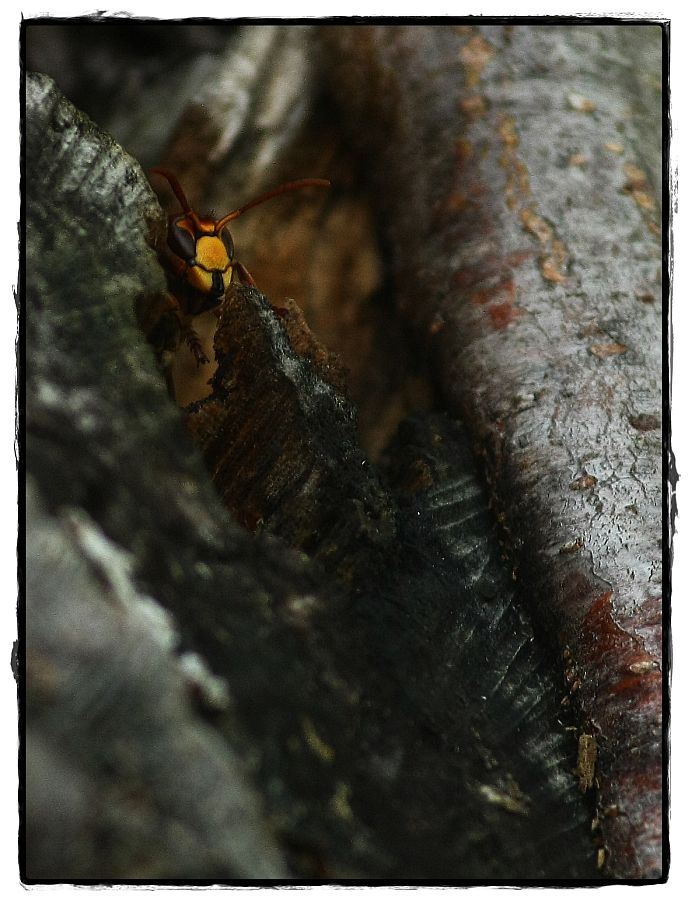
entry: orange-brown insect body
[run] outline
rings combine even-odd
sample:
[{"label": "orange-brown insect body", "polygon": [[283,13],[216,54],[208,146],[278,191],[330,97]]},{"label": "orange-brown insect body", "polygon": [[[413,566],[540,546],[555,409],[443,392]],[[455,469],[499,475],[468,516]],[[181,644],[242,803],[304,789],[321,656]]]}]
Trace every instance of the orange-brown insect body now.
[{"label": "orange-brown insect body", "polygon": [[[161,318],[145,329],[151,342],[160,355],[175,349],[182,339],[186,339],[199,364],[207,362],[198,338],[191,325],[193,318],[205,312],[218,308],[223,300],[235,273],[244,284],[255,284],[250,274],[242,264],[234,259],[234,246],[228,223],[253,207],[283,193],[311,186],[329,186],[329,182],[323,179],[304,179],[284,184],[264,194],[218,219],[198,215],[192,208],[175,176],[165,169],[153,168],[152,172],[163,176],[168,182],[181,206],[182,213],[169,216],[166,242],[159,252],[160,259],[167,271],[171,296],[161,304]],[[171,316],[176,321],[163,321]]]}]

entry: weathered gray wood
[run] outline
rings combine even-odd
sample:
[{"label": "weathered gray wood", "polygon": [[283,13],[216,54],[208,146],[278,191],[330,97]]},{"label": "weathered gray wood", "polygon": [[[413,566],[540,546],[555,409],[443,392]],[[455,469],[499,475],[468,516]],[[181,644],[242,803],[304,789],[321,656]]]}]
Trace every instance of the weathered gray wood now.
[{"label": "weathered gray wood", "polygon": [[36,483],[29,482],[27,500],[27,596],[26,875],[32,879],[203,879],[286,879],[290,872],[268,825],[245,764],[203,716],[204,709],[223,713],[231,703],[225,681],[212,676],[197,655],[181,651],[172,618],[157,602],[141,593],[134,582],[131,555],[107,538],[87,514],[73,510],[54,517],[41,508]]},{"label": "weathered gray wood", "polygon": [[[228,520],[222,527],[208,519],[207,505],[215,500],[168,401],[150,349],[142,341],[134,319],[134,302],[141,292],[159,290],[165,281],[146,237],[162,214],[137,164],[65,100],[44,76],[27,79],[27,243],[26,328],[30,365],[27,369],[27,469],[36,479],[30,484],[27,553],[27,839],[27,877],[35,879],[202,877],[281,877],[288,871],[266,830],[260,806],[232,752],[191,708],[181,660],[176,657],[168,615],[140,589],[140,569],[155,551],[157,531],[179,536],[203,526],[206,546],[216,548],[242,532]],[[73,841],[60,844],[62,823],[56,802],[65,802]],[[49,769],[54,764],[64,779],[51,787]]]}]

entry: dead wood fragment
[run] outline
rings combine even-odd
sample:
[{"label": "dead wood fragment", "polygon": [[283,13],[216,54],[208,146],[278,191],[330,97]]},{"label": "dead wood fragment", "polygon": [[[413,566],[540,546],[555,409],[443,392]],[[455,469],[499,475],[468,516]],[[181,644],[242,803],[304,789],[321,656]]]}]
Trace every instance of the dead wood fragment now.
[{"label": "dead wood fragment", "polygon": [[[432,789],[418,773],[429,748],[416,744],[415,774],[395,775],[395,795],[389,798],[400,819],[384,826],[388,841],[402,840],[410,809],[416,809],[415,791],[438,791],[447,778],[463,782],[462,766],[470,767],[475,787],[462,794],[462,804],[474,811],[458,820],[451,804],[436,815],[435,827],[453,835],[442,852],[429,853],[423,840],[407,851],[406,868],[416,872],[444,871],[455,857],[463,874],[493,870],[474,844],[482,828],[502,830],[492,815],[522,815],[523,836],[503,850],[513,872],[555,872],[571,877],[594,874],[592,845],[588,846],[588,812],[578,801],[573,775],[575,757],[557,720],[560,696],[529,627],[515,603],[508,570],[502,560],[465,437],[457,426],[433,420],[406,427],[392,451],[393,482],[414,485],[419,465],[428,481],[398,508],[354,446],[352,410],[331,384],[342,377],[293,305],[278,316],[253,288],[237,288],[222,310],[215,341],[218,364],[211,396],[187,409],[187,424],[227,505],[242,522],[277,534],[326,564],[358,599],[337,621],[342,635],[366,635],[356,653],[345,636],[343,649],[352,668],[375,666],[377,698],[364,689],[361,696],[376,707],[400,688],[408,700],[392,704],[400,717],[406,701],[443,745],[464,746],[470,720],[472,749],[458,762],[439,756]],[[304,726],[308,745],[330,765],[340,751],[321,738],[309,719]],[[371,795],[370,772],[365,764],[351,785],[353,799]],[[464,856],[466,845],[478,856],[470,864]],[[361,736],[367,732],[368,720],[361,710]],[[498,778],[480,770],[485,763],[500,774]],[[487,671],[482,663],[487,651],[494,663]],[[392,722],[385,738],[395,744]],[[465,823],[484,822],[475,832]]]},{"label": "dead wood fragment", "polygon": [[354,407],[342,392],[343,374],[338,365],[311,334],[295,304],[289,304],[279,316],[255,289],[240,287],[229,293],[221,313],[215,338],[215,351],[219,366],[212,380],[213,393],[187,410],[187,427],[202,452],[220,495],[242,523],[254,531],[260,525],[317,558],[329,561],[335,567],[350,564],[366,542],[385,550],[394,538],[394,518],[388,502],[356,440]]}]

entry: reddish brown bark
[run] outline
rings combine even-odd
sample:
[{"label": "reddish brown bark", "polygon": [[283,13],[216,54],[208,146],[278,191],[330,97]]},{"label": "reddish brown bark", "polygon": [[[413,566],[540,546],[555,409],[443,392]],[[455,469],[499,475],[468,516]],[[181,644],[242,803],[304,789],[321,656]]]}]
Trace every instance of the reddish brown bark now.
[{"label": "reddish brown bark", "polygon": [[[603,872],[622,878],[654,878],[662,873],[662,359],[660,203],[651,184],[661,183],[659,145],[645,122],[659,119],[661,107],[661,29],[502,26],[330,28],[325,37],[329,51],[338,54],[333,88],[365,153],[398,288],[399,305],[429,353],[448,405],[467,420],[480,446],[518,566],[540,620],[549,627],[575,669],[574,692],[582,727],[597,738]],[[648,106],[639,108],[637,80],[655,78]]]}]

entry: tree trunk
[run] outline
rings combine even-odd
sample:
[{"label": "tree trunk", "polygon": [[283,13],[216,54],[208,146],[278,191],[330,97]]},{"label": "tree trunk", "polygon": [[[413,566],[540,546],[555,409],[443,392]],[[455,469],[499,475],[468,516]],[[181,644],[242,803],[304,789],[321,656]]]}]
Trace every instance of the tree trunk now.
[{"label": "tree trunk", "polygon": [[661,29],[657,26],[474,26],[330,28],[326,38],[334,91],[364,154],[397,287],[399,307],[424,345],[448,407],[465,418],[482,456],[519,574],[535,615],[557,640],[585,732],[595,737],[598,749],[598,810],[611,874],[621,877],[657,877],[662,870],[662,450]]},{"label": "tree trunk", "polygon": [[[173,166],[194,206],[205,199],[219,216],[284,179],[325,175],[332,191],[277,200],[236,224],[237,258],[248,266],[261,289],[233,286],[218,314],[205,317],[204,345],[213,365],[199,367],[181,346],[173,370],[183,411],[174,406],[136,320],[167,290],[155,251],[165,239],[165,219],[136,160],[69,103],[44,75],[27,76],[26,179],[27,492],[25,872],[26,879],[386,881],[656,878],[661,876],[661,569],[658,491],[661,390],[655,155],[646,117],[630,115],[617,86],[637,83],[626,58],[657,59],[651,29],[265,27],[160,31],[150,64],[126,43],[110,56],[106,39],[90,84],[72,82],[145,162]],[[327,73],[348,117],[370,181],[365,192],[329,101],[316,88],[315,72]],[[627,92],[652,110],[655,86],[645,78]],[[63,59],[88,69],[82,34]],[[442,411],[412,415],[390,439],[404,413],[436,400]],[[618,73],[616,91],[600,79],[601,66]],[[416,358],[425,349],[438,393]]]}]

